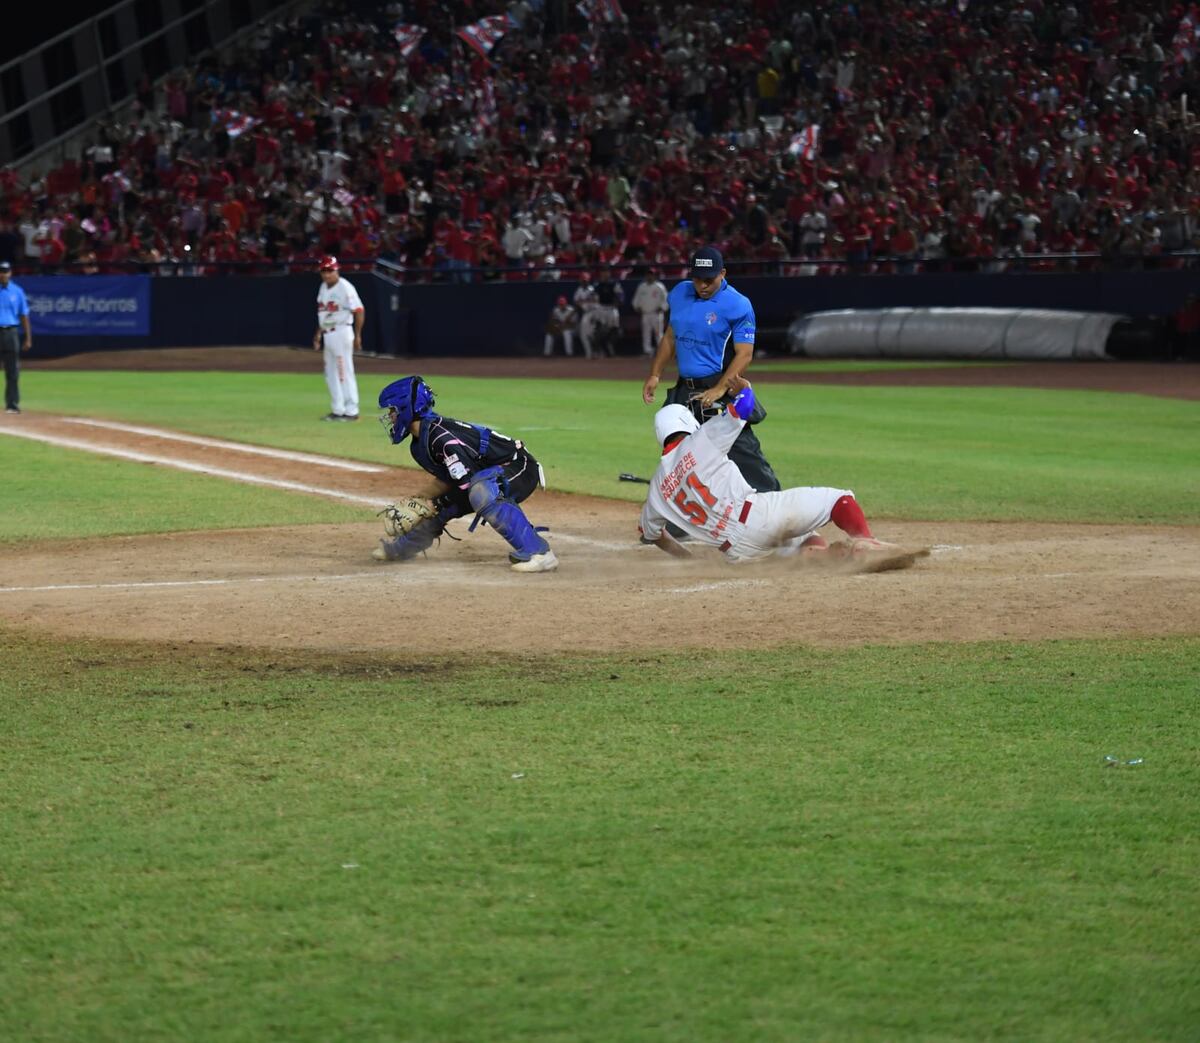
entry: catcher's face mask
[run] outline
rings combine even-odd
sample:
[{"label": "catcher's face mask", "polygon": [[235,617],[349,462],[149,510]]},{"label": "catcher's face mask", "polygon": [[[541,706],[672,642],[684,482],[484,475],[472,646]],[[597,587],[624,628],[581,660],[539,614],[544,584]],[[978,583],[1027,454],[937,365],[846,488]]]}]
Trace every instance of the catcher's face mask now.
[{"label": "catcher's face mask", "polygon": [[434,396],[432,391],[418,375],[394,381],[381,391],[378,402],[380,407],[386,411],[378,416],[393,444],[399,444],[410,434],[409,427],[413,420],[429,415],[434,405]]}]

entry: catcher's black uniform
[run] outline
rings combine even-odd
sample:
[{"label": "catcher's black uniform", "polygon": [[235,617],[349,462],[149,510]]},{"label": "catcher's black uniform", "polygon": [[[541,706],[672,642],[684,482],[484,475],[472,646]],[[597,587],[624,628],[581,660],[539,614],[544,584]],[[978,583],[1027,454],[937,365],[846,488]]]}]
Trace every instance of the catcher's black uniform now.
[{"label": "catcher's black uniform", "polygon": [[459,516],[472,510],[469,489],[476,476],[492,468],[499,469],[497,479],[503,498],[519,504],[542,484],[541,467],[520,439],[511,438],[486,427],[432,414],[422,419],[419,437],[413,439],[410,450],[414,461],[426,471],[451,487],[451,492],[439,500],[438,507],[447,501],[460,507]]},{"label": "catcher's black uniform", "polygon": [[549,545],[528,520],[518,505],[544,483],[541,467],[522,442],[481,426],[430,413],[422,416],[419,435],[412,440],[410,451],[418,466],[451,488],[433,501],[437,512],[391,543],[385,543],[385,554],[391,560],[407,560],[428,549],[444,530],[447,522],[473,512],[501,535],[512,547],[511,559],[515,564],[549,553]]}]

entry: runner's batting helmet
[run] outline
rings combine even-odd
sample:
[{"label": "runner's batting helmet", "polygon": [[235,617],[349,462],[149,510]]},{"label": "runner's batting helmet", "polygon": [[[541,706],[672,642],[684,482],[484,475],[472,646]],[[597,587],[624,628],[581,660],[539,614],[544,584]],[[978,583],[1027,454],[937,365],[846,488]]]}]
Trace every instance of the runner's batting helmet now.
[{"label": "runner's batting helmet", "polygon": [[319,267],[321,271],[338,271],[340,266],[337,257],[330,255],[322,258]]},{"label": "runner's batting helmet", "polygon": [[418,376],[412,376],[393,381],[380,392],[378,405],[387,411],[379,416],[393,444],[399,444],[408,436],[410,423],[415,419],[423,418],[432,414],[435,401],[433,390]]},{"label": "runner's batting helmet", "polygon": [[699,429],[700,423],[688,408],[680,404],[670,404],[663,407],[655,414],[654,421],[656,439],[660,445],[664,444],[671,436],[677,433],[691,434]]}]

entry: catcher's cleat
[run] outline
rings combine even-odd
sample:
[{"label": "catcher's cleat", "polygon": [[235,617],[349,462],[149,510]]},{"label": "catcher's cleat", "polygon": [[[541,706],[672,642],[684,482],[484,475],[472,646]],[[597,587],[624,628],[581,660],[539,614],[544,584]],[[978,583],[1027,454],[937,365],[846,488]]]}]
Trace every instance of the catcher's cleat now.
[{"label": "catcher's cleat", "polygon": [[554,571],[558,566],[558,560],[552,549],[535,555],[527,560],[519,560],[512,563],[511,567],[513,571],[530,573]]},{"label": "catcher's cleat", "polygon": [[372,559],[379,561],[385,561],[398,560],[400,555],[390,552],[389,541],[381,539],[380,545],[372,550]]},{"label": "catcher's cleat", "polygon": [[380,539],[380,545],[372,550],[372,559],[379,561],[405,561],[410,560],[422,552],[425,548],[415,544],[411,541],[402,537],[395,540]]}]

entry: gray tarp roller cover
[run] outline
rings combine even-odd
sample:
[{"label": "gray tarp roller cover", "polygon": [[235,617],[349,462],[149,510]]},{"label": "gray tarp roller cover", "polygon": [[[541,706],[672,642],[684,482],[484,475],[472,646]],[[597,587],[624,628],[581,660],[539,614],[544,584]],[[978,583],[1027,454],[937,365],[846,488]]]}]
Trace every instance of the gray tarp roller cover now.
[{"label": "gray tarp roller cover", "polygon": [[1109,359],[1105,346],[1113,326],[1128,317],[1110,313],[1073,311],[979,308],[897,308],[874,310],[849,310],[818,312],[796,319],[788,329],[789,351],[811,357],[843,357],[1009,359]]}]

